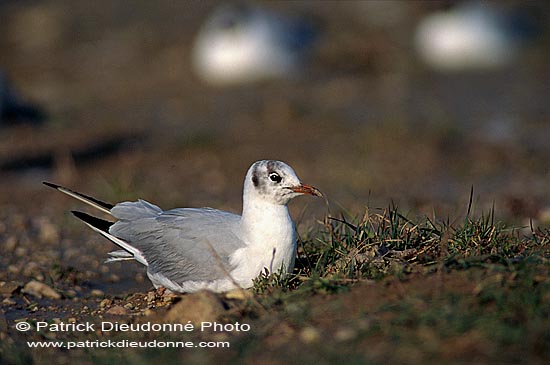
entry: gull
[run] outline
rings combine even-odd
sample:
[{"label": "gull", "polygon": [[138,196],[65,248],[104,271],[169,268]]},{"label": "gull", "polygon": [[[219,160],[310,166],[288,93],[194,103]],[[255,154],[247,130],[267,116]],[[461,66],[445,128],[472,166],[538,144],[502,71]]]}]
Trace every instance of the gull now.
[{"label": "gull", "polygon": [[520,8],[513,12],[507,12],[488,2],[464,2],[446,12],[436,12],[425,17],[417,27],[415,37],[416,48],[420,56],[430,67],[442,71],[489,70],[501,68],[511,64],[521,55],[522,48],[537,34],[537,23],[535,18]]},{"label": "gull", "polygon": [[49,182],[43,183],[118,219],[115,223],[77,211],[71,212],[95,231],[107,238],[123,250],[109,252],[107,262],[127,260],[136,260],[147,267],[147,274],[155,288],[162,287],[176,293],[193,292],[204,289],[216,292],[223,292],[238,288],[251,288],[254,279],[266,269],[270,272],[290,273],[293,269],[296,252],[296,238],[295,229],[287,205],[292,198],[305,194],[322,197],[322,193],[312,186],[302,183],[292,168],[284,162],[272,160],[261,160],[252,164],[245,176],[242,215],[211,208],[178,208],[164,211],[159,207],[141,199],[134,202],[123,202],[113,205]]},{"label": "gull", "polygon": [[305,62],[306,56],[311,49],[316,37],[316,32],[311,21],[305,18],[291,17],[286,17],[257,6],[242,4],[224,4],[215,9],[198,32],[192,52],[192,60],[195,73],[209,84],[218,86],[244,84],[271,79],[282,78],[296,73]]}]

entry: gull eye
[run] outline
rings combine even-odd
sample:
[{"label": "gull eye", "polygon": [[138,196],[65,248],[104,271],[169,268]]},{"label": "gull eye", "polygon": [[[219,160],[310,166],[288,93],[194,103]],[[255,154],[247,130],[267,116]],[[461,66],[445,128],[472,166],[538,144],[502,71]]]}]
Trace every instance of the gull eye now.
[{"label": "gull eye", "polygon": [[281,182],[282,178],[281,177],[278,173],[274,172],[273,172],[269,174],[269,179],[274,182],[277,183]]}]

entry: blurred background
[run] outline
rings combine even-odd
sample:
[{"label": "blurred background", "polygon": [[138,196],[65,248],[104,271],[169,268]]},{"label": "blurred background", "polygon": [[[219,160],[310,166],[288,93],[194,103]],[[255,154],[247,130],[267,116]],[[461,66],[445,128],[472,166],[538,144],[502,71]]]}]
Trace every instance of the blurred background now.
[{"label": "blurred background", "polygon": [[[535,221],[550,223],[550,99],[549,35],[550,3],[546,1],[459,2],[455,1],[305,1],[224,3],[213,1],[5,1],[0,1],[0,207],[5,221],[0,229],[5,241],[12,222],[40,219],[31,225],[61,248],[83,245],[83,236],[106,252],[112,248],[69,217],[67,210],[79,206],[41,184],[42,179],[52,181],[111,202],[141,197],[165,208],[206,205],[238,212],[241,208],[243,176],[252,162],[259,159],[281,159],[293,166],[303,181],[319,188],[328,196],[331,213],[361,214],[366,206],[383,208],[394,202],[405,211],[453,219],[466,211],[472,185],[477,208],[486,209],[495,205],[497,216],[515,224]],[[291,204],[292,214],[300,221],[320,220],[327,211],[323,202],[302,198]],[[69,233],[57,232],[55,227],[68,225]],[[60,246],[58,236],[70,238]],[[19,252],[21,258],[35,251]]]}]

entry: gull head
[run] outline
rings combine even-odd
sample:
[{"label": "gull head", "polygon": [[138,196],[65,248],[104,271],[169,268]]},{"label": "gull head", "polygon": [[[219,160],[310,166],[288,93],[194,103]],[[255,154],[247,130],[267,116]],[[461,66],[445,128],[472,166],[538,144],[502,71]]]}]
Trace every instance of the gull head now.
[{"label": "gull head", "polygon": [[297,196],[306,194],[321,197],[323,196],[319,190],[312,186],[302,183],[292,168],[287,164],[283,162],[274,160],[262,160],[254,163],[249,169],[246,176],[244,186],[244,198],[249,199],[254,197],[258,197],[267,202],[279,205],[286,205],[292,199]]}]

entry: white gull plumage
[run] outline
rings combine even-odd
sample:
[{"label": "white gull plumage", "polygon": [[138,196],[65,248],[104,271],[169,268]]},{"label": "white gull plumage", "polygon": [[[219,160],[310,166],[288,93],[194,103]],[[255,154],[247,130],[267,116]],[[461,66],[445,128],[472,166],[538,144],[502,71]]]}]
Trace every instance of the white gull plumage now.
[{"label": "white gull plumage", "polygon": [[287,17],[256,5],[224,3],[217,7],[198,32],[192,52],[192,62],[195,73],[209,84],[221,86],[226,85],[245,84],[265,80],[281,78],[295,74],[303,65],[316,37],[316,32],[311,22],[307,18]]},{"label": "white gull plumage", "polygon": [[515,22],[526,22],[530,19],[513,19],[498,8],[498,2],[464,2],[447,11],[436,12],[427,16],[421,21],[416,30],[415,41],[418,54],[427,64],[435,69],[443,71],[484,70],[497,69],[511,64],[520,54],[521,46],[524,41],[520,35],[516,34],[519,30],[514,29]]},{"label": "white gull plumage", "polygon": [[249,169],[245,178],[243,196],[243,210],[241,215],[210,208],[180,208],[164,211],[157,206],[143,200],[112,205],[52,183],[45,184],[95,207],[117,219],[114,223],[97,218],[81,212],[72,212],[93,229],[119,246],[122,250],[111,252],[107,261],[117,261],[134,259],[147,266],[147,274],[155,287],[163,286],[174,292],[192,292],[204,289],[220,292],[227,291],[237,287],[250,288],[253,281],[263,270],[292,272],[296,251],[295,229],[286,204],[293,198],[304,194],[322,196],[319,190],[301,182],[291,167],[282,161],[262,160],[254,163]]}]

